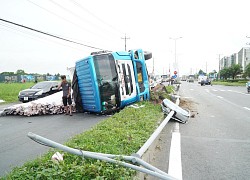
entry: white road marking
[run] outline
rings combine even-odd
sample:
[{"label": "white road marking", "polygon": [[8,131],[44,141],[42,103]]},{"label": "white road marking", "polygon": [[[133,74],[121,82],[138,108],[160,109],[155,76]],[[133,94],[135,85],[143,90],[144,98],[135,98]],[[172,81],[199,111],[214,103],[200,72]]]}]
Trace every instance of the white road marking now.
[{"label": "white road marking", "polygon": [[190,89],[190,91],[193,91],[195,89]]},{"label": "white road marking", "polygon": [[219,91],[224,92],[226,90],[221,90]]},{"label": "white road marking", "polygon": [[190,99],[194,97],[192,97],[181,97],[181,99]]},{"label": "white road marking", "polygon": [[249,94],[242,92],[230,90],[227,91],[232,92],[234,92],[240,94],[249,96],[250,94]]},{"label": "white road marking", "polygon": [[217,96],[217,97],[222,99],[224,97],[220,96]]},{"label": "white road marking", "polygon": [[215,90],[215,92],[219,90],[213,89],[214,92]]},{"label": "white road marking", "polygon": [[246,107],[242,107],[245,109],[250,111],[250,108]]},{"label": "white road marking", "polygon": [[170,149],[169,162],[169,166],[168,173],[169,175],[174,177],[180,180],[182,180],[182,170],[181,153],[181,136],[179,130],[179,124],[180,123],[176,122],[174,130],[172,134],[171,145]]}]

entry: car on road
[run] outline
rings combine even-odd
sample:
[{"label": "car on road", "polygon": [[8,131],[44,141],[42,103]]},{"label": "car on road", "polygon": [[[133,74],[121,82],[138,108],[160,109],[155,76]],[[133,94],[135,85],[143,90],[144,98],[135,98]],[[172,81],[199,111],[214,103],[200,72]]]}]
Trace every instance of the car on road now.
[{"label": "car on road", "polygon": [[162,83],[165,82],[169,82],[170,80],[170,79],[169,75],[163,75],[161,76],[162,82]]},{"label": "car on road", "polygon": [[188,80],[187,78],[187,82],[190,82],[188,83],[193,82],[194,82],[194,79],[193,78],[189,78]]},{"label": "car on road", "polygon": [[27,102],[41,98],[52,94],[56,92],[61,91],[57,89],[60,82],[56,81],[42,81],[44,82],[39,82],[33,86],[28,89],[27,89],[20,91],[18,97],[19,101],[23,102]]},{"label": "car on road", "polygon": [[207,78],[208,79],[202,80],[201,80],[200,84],[202,85],[200,86],[207,85],[212,85],[211,82],[211,80]]}]

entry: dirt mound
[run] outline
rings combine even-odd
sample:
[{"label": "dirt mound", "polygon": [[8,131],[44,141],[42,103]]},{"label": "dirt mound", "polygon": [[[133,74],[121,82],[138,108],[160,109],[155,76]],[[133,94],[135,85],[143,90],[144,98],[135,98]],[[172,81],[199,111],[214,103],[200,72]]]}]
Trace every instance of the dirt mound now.
[{"label": "dirt mound", "polygon": [[197,115],[199,114],[197,110],[197,106],[198,104],[191,100],[190,99],[180,98],[180,102],[179,106],[183,108],[184,109],[186,109],[190,111],[191,113],[191,118],[193,118]]}]

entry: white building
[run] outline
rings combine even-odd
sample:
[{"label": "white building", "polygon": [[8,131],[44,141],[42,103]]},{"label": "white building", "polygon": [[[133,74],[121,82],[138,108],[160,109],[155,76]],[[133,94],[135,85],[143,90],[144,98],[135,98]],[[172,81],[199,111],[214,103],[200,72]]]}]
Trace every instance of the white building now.
[{"label": "white building", "polygon": [[250,48],[242,48],[238,53],[238,65],[239,63],[242,67],[244,73],[245,70],[245,68],[250,62]]}]

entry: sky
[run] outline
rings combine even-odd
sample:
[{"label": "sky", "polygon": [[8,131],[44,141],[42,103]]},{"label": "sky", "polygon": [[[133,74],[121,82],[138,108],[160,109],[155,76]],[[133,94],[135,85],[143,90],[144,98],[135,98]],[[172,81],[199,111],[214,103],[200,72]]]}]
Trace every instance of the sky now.
[{"label": "sky", "polygon": [[[89,0],[0,0],[0,18],[20,24],[55,35],[69,39],[88,45],[103,49],[114,51],[124,51],[124,39],[120,39],[126,35],[130,38],[127,41],[127,50],[139,48],[153,53],[153,58],[147,61],[148,69],[150,73],[153,68],[153,60],[154,58],[154,69],[156,74],[166,74],[170,70],[172,74],[177,68],[174,67],[175,57],[175,42],[172,38],[180,38],[176,40],[176,61],[178,62],[178,71],[179,75],[186,75],[195,73],[201,69],[210,73],[213,69],[218,70],[219,62],[219,56],[228,56],[239,51],[243,47],[249,47],[245,44],[250,41],[246,36],[250,36],[249,0],[187,0],[158,0],[154,1],[150,0]],[[76,61],[87,56],[92,52],[98,50],[66,42],[25,29],[0,21],[0,72],[9,71],[15,72],[18,69],[22,69],[29,73],[35,73],[68,74],[67,67],[74,67]]]}]

